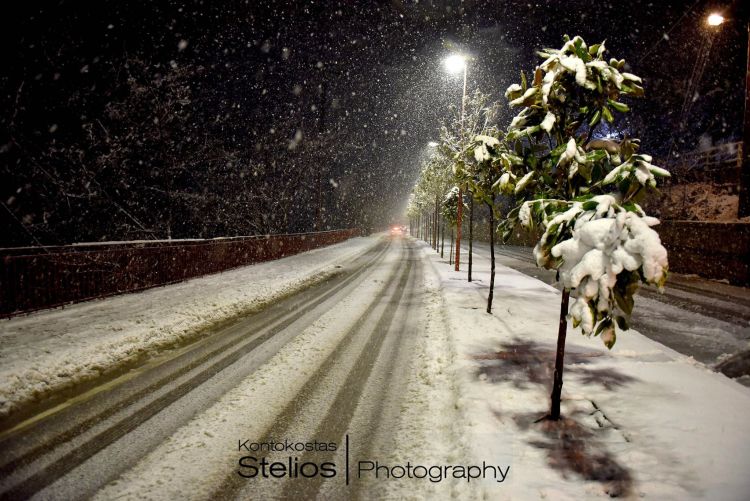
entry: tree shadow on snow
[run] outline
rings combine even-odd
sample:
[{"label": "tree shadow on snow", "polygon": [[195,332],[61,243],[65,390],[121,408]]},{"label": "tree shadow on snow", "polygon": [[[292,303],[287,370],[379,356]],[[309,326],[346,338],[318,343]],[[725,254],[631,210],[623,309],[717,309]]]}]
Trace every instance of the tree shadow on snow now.
[{"label": "tree shadow on snow", "polygon": [[546,451],[548,464],[567,478],[571,474],[575,474],[586,480],[601,483],[605,492],[611,497],[621,497],[631,495],[633,486],[633,479],[629,470],[618,462],[607,450],[602,436],[612,431],[604,428],[595,429],[580,423],[575,417],[579,412],[570,417],[564,417],[557,421],[545,420],[534,422],[534,418],[538,414],[523,414],[515,416],[514,420],[521,429],[533,428],[541,433],[541,439],[529,441],[530,445]]},{"label": "tree shadow on snow", "polygon": [[[524,388],[531,384],[542,385],[551,390],[554,370],[555,346],[550,344],[543,344],[515,339],[503,344],[500,351],[485,352],[472,356],[480,365],[476,372],[476,377],[493,382],[512,382],[517,388]],[[632,377],[610,368],[604,369],[596,369],[586,366],[596,358],[609,356],[602,351],[585,351],[577,347],[566,347],[565,362],[565,374],[574,374],[579,376],[585,384],[598,384],[609,391],[636,381]]]},{"label": "tree shadow on snow", "polygon": [[[576,474],[587,480],[602,483],[605,490],[612,498],[631,494],[633,481],[629,470],[620,464],[606,449],[605,438],[613,432],[612,427],[592,427],[578,421],[584,412],[578,411],[557,421],[541,419],[542,411],[514,415],[513,419],[522,430],[534,429],[542,434],[531,441],[531,445],[546,451],[549,465],[563,475]],[[480,353],[472,357],[481,364],[475,373],[478,378],[492,382],[511,382],[518,388],[527,388],[531,385],[539,385],[551,391],[556,346],[515,339],[502,345],[499,351]],[[598,369],[590,366],[593,360],[609,355],[605,352],[593,350],[587,351],[574,346],[566,348],[565,365],[565,374],[569,376],[575,374],[586,385],[598,384],[608,390],[617,389],[637,380],[613,369]]]}]

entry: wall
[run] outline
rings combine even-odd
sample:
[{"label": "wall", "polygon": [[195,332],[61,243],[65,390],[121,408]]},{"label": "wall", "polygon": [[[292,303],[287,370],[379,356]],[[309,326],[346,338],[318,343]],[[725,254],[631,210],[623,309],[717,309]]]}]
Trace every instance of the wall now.
[{"label": "wall", "polygon": [[[686,274],[695,274],[706,278],[727,280],[734,285],[750,286],[750,223],[746,222],[662,221],[655,229],[659,234],[663,244],[668,249],[670,271]],[[534,246],[541,232],[531,233],[521,228],[517,228],[508,245]],[[475,239],[483,241],[489,241],[489,226],[479,217],[474,229]],[[468,236],[468,230],[465,226],[463,234]]]},{"label": "wall", "polygon": [[337,243],[360,234],[355,228],[314,233],[198,240],[133,242],[7,249],[0,249],[0,316],[10,316],[21,313],[168,284],[241,266],[274,259]]}]

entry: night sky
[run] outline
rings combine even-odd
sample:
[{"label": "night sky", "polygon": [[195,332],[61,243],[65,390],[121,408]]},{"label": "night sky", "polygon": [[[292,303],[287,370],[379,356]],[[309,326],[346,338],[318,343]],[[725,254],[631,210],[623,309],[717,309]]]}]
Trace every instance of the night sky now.
[{"label": "night sky", "polygon": [[[504,129],[512,116],[503,97],[504,89],[539,62],[534,50],[562,45],[562,34],[581,35],[590,44],[605,40],[611,56],[628,60],[628,70],[644,77],[647,98],[632,102],[633,114],[608,133],[641,137],[643,150],[663,160],[669,153],[741,139],[746,43],[745,25],[736,2],[680,1],[563,1],[306,2],[104,1],[92,3],[26,1],[3,19],[3,65],[0,74],[0,217],[2,246],[55,244],[85,241],[232,236],[349,227],[379,228],[401,217],[422,159],[460,99],[461,81],[445,72],[441,60],[454,50],[471,55],[467,90],[479,89],[504,103],[499,126]],[[729,21],[716,30],[699,85],[688,85],[708,33],[703,19],[711,10],[722,10]],[[697,89],[687,113],[681,113],[687,88]]]}]

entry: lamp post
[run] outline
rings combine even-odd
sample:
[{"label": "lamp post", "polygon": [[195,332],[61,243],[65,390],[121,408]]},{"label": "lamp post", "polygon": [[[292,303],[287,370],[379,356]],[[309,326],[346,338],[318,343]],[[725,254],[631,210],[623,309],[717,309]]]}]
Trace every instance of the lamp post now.
[{"label": "lamp post", "polygon": [[[452,55],[445,60],[445,64],[448,71],[453,74],[463,71],[463,87],[461,103],[460,128],[461,144],[463,148],[464,138],[464,120],[466,93],[467,71],[467,61],[465,57],[461,55]],[[456,240],[455,271],[460,271],[460,249],[461,237],[463,198],[462,187],[459,182],[458,202],[456,226]]]},{"label": "lamp post", "polygon": [[744,113],[743,128],[742,158],[740,176],[738,217],[742,218],[750,215],[750,19],[747,24],[748,43],[746,64],[745,87]]},{"label": "lamp post", "polygon": [[[748,42],[746,64],[745,85],[744,108],[743,133],[743,139],[741,149],[741,165],[739,185],[738,215],[739,219],[750,215],[750,19],[747,24]],[[723,24],[726,20],[722,14],[714,12],[708,15],[705,22],[711,27],[717,27]]]}]

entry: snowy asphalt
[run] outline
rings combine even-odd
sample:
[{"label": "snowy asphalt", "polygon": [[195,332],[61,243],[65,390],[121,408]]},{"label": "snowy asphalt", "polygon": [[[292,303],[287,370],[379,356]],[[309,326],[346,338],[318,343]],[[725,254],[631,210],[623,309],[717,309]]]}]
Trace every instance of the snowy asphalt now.
[{"label": "snowy asphalt", "polygon": [[[639,290],[631,323],[633,328],[650,338],[708,365],[712,366],[729,356],[750,347],[750,289],[728,285],[720,282],[676,274],[670,274],[663,294],[652,287],[644,287]],[[556,284],[555,272],[538,268],[534,263],[531,247],[497,245],[496,250],[497,262],[552,285]],[[474,253],[484,258],[489,258],[489,244],[477,241],[474,245]]]},{"label": "snowy asphalt", "polygon": [[[397,407],[400,393],[387,390],[398,386],[391,383],[403,376],[412,339],[402,333],[409,333],[419,316],[406,314],[419,298],[418,289],[422,267],[413,265],[418,258],[409,239],[387,239],[364,254],[342,265],[340,274],[223,329],[197,343],[169,353],[130,373],[77,397],[50,413],[32,418],[0,436],[0,498],[78,499],[91,496],[128,470],[182,426],[217,402],[220,398],[277,354],[281,348],[324,316],[340,307],[341,302],[358,290],[370,300],[361,302],[361,311],[354,311],[355,324],[339,328],[347,331],[331,348],[325,359],[287,406],[275,416],[273,427],[255,439],[278,437],[303,437],[342,444],[346,433],[358,436],[351,452],[362,455],[375,445]],[[335,490],[337,482],[273,483],[279,494],[310,497],[322,488]],[[242,497],[247,483],[231,469],[215,495],[221,498]],[[331,456],[343,455],[342,448]]]}]

